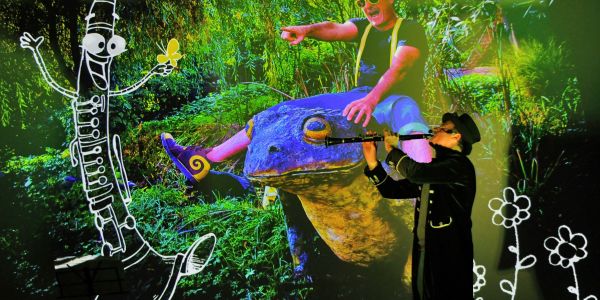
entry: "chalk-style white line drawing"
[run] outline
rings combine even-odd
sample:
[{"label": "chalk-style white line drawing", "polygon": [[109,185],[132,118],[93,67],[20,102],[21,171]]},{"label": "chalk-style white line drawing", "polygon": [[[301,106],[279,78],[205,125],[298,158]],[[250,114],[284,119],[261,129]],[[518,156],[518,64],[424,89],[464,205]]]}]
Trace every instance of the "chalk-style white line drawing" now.
[{"label": "chalk-style white line drawing", "polygon": [[[115,257],[122,260],[128,280],[134,282],[131,292],[141,299],[171,299],[181,277],[196,274],[203,270],[212,255],[217,237],[211,233],[205,235],[196,240],[186,252],[170,256],[164,256],[155,251],[141,235],[136,226],[136,219],[130,213],[127,206],[132,201],[123,161],[120,139],[118,135],[111,135],[109,129],[109,104],[111,97],[128,94],[139,88],[155,75],[168,76],[172,71],[175,64],[181,56],[176,53],[179,45],[176,40],[169,42],[169,51],[164,59],[159,55],[161,61],[149,72],[135,84],[122,90],[111,91],[111,67],[114,57],[126,51],[126,40],[114,33],[115,23],[120,17],[115,13],[116,0],[94,0],[86,17],[86,34],[81,42],[82,53],[79,65],[77,86],[75,92],[60,86],[51,76],[46,67],[39,48],[44,40],[41,36],[36,38],[26,32],[20,37],[20,44],[22,48],[31,50],[45,80],[50,86],[63,95],[71,99],[75,129],[75,137],[70,145],[71,159],[73,167],[79,166],[84,188],[90,211],[95,217],[95,225],[100,233],[102,244],[101,255]],[[152,276],[146,282],[144,276]]]},{"label": "chalk-style white line drawing", "polygon": [[526,269],[532,267],[536,262],[536,257],[531,254],[526,256],[521,259],[517,226],[530,217],[529,209],[531,205],[530,199],[524,195],[517,195],[513,188],[508,187],[503,190],[503,199],[498,198],[494,198],[489,201],[488,206],[494,213],[492,219],[493,225],[502,226],[507,229],[514,229],[515,239],[515,245],[511,245],[507,248],[510,252],[515,254],[516,258],[514,277],[513,281],[505,279],[500,281],[500,287],[502,291],[510,295],[513,300],[516,294],[518,282],[518,274],[520,270]]},{"label": "chalk-style white line drawing", "polygon": [[481,297],[475,298],[475,294],[480,291],[482,287],[486,285],[486,281],[485,276],[486,270],[484,266],[482,265],[477,265],[474,259],[473,262],[473,272],[475,276],[475,281],[473,285],[473,297],[477,300],[482,300],[483,298]]},{"label": "chalk-style white line drawing", "polygon": [[[554,266],[559,266],[566,269],[571,267],[573,274],[574,282],[574,286],[568,286],[567,290],[571,293],[575,295],[577,300],[580,299],[578,280],[575,267],[575,263],[587,257],[587,250],[586,252],[587,241],[586,237],[580,233],[573,234],[570,228],[565,225],[561,225],[558,229],[558,237],[551,236],[544,240],[544,246],[550,253],[548,257],[549,263]],[[590,295],[583,299],[586,300],[597,300],[597,296]]]}]

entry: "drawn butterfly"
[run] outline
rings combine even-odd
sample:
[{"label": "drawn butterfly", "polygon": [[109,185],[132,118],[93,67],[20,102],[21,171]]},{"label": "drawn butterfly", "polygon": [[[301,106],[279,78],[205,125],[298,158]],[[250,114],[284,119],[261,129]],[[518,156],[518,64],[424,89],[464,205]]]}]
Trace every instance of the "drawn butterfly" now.
[{"label": "drawn butterfly", "polygon": [[176,38],[172,38],[168,43],[166,51],[163,48],[162,50],[166,53],[157,55],[157,61],[162,64],[167,62],[174,67],[177,67],[177,61],[183,57],[180,53],[177,53],[179,49],[179,43]]}]

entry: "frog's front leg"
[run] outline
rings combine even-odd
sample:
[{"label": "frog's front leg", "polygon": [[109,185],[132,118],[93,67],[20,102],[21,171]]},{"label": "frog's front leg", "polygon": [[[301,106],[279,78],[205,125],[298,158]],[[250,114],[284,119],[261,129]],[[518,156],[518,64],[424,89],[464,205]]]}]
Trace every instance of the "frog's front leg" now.
[{"label": "frog's front leg", "polygon": [[77,92],[69,90],[60,86],[51,76],[46,67],[44,61],[38,47],[43,43],[45,37],[41,36],[34,38],[29,32],[24,32],[20,39],[20,45],[22,48],[31,50],[37,65],[38,65],[46,82],[53,88],[60,93],[65,96],[73,99],[77,98]]},{"label": "frog's front leg", "polygon": [[131,93],[139,88],[155,75],[166,76],[170,74],[173,70],[173,66],[169,64],[158,64],[140,80],[131,86],[117,91],[112,91],[108,93],[110,97],[123,95]]}]

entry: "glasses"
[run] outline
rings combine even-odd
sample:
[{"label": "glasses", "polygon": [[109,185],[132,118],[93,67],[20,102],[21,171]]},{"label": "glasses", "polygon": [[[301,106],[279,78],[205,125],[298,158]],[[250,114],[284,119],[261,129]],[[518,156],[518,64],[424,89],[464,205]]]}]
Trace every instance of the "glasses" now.
[{"label": "glasses", "polygon": [[379,2],[379,0],[357,0],[356,2],[357,6],[361,7],[362,8],[366,5],[366,1],[367,2],[372,5],[378,4]]},{"label": "glasses", "polygon": [[442,131],[448,134],[458,133],[459,132],[454,129],[450,129],[441,127],[435,127],[432,129],[434,133],[437,132]]}]

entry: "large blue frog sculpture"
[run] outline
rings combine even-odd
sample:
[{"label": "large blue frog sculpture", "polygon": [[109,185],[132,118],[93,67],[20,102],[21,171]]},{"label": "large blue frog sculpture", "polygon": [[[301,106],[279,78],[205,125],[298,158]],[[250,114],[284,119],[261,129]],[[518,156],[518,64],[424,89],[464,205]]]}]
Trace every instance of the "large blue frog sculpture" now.
[{"label": "large blue frog sculpture", "polygon": [[[341,114],[342,108],[353,98],[347,98],[327,103],[312,103],[308,101],[288,101],[257,114],[249,123],[247,130],[251,140],[244,163],[244,177],[233,176],[225,177],[235,179],[228,182],[238,190],[268,185],[279,189],[286,218],[290,248],[296,264],[296,271],[311,273],[308,269],[329,269],[324,272],[331,275],[336,267],[346,276],[349,268],[360,277],[374,272],[397,286],[403,286],[404,291],[409,290],[410,265],[406,265],[412,237],[409,229],[412,225],[413,207],[411,201],[384,199],[363,173],[365,165],[360,143],[325,146],[324,136],[345,137],[355,136],[365,132],[362,127],[346,120]],[[317,256],[311,245],[315,231],[326,246]],[[319,259],[324,252],[331,252],[341,263],[336,265]],[[207,183],[216,182],[209,175]],[[388,271],[398,275],[388,277]]]}]

